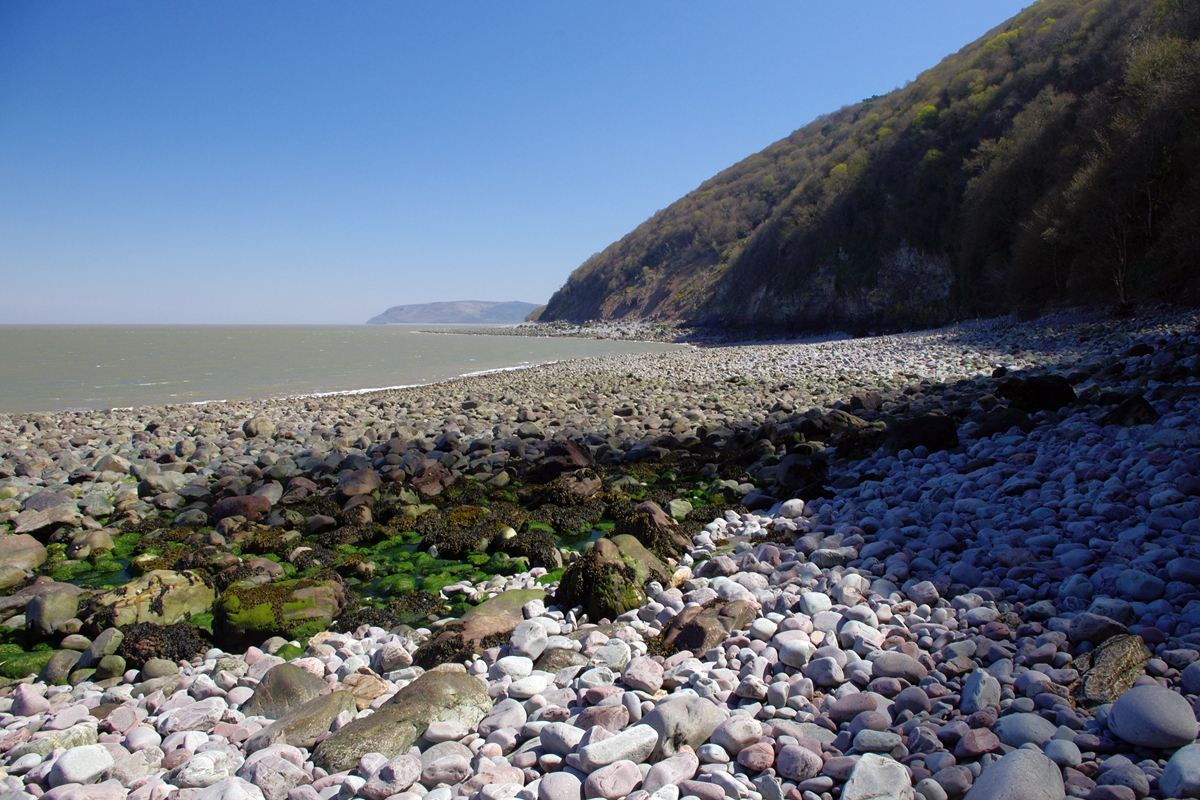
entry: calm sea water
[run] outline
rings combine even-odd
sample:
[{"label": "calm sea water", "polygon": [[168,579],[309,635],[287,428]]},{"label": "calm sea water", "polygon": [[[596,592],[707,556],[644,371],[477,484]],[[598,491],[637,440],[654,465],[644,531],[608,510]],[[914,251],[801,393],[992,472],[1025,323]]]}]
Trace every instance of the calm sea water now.
[{"label": "calm sea water", "polygon": [[0,412],[23,412],[139,406],[370,389],[429,383],[482,371],[522,367],[551,361],[621,353],[667,352],[677,345],[578,339],[427,333],[401,326],[0,326]]}]

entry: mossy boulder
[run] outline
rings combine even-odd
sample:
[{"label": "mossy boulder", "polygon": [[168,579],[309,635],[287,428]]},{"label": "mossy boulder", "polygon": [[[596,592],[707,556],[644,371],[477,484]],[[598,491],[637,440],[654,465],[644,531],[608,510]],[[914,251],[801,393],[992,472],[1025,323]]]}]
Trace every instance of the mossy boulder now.
[{"label": "mossy boulder", "polygon": [[159,625],[171,625],[212,612],[216,591],[200,574],[191,571],[153,570],[121,587],[108,591],[92,600],[89,622],[94,628],[121,627],[138,623],[149,622]]},{"label": "mossy boulder", "polygon": [[414,655],[414,662],[418,665],[427,668],[454,661],[459,661],[481,652],[488,647],[506,643],[510,634],[523,619],[522,608],[529,601],[545,599],[546,594],[544,590],[530,589],[503,592],[466,612],[458,624],[448,626],[433,640],[423,645]]},{"label": "mossy boulder", "polygon": [[20,646],[13,644],[0,645],[0,676],[11,679],[18,680],[32,674],[37,675],[42,671],[46,664],[57,651],[51,650],[44,650],[28,652],[22,650]]},{"label": "mossy boulder", "polygon": [[245,581],[232,584],[222,595],[217,610],[216,622],[222,634],[260,639],[275,635],[281,635],[290,638],[303,638],[324,630],[345,606],[346,599],[343,585],[335,580],[296,579],[261,585]]},{"label": "mossy boulder", "polygon": [[671,573],[658,558],[631,535],[620,534],[610,539],[600,539],[566,570],[555,597],[556,604],[565,609],[581,605],[591,620],[612,619],[624,612],[642,605],[646,599],[644,588],[649,580],[668,582]]},{"label": "mossy boulder", "polygon": [[406,752],[432,722],[457,722],[469,729],[474,728],[492,708],[486,683],[460,669],[443,667],[425,673],[403,688],[381,708],[369,716],[351,721],[319,744],[313,754],[313,763],[331,774],[353,768],[364,752],[375,752],[391,758]]}]

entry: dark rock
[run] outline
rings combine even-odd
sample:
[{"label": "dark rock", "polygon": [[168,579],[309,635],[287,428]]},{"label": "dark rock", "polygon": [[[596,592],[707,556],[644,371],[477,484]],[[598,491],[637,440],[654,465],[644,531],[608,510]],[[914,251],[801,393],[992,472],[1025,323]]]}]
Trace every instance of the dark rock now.
[{"label": "dark rock", "polygon": [[550,483],[565,472],[570,472],[595,465],[595,459],[587,449],[572,440],[554,441],[547,450],[544,456],[529,467],[524,475],[530,483]]},{"label": "dark rock", "polygon": [[1004,381],[1000,386],[998,392],[1000,397],[1010,399],[1015,407],[1032,414],[1041,411],[1055,411],[1065,406],[1072,405],[1076,399],[1076,394],[1070,383],[1066,378],[1056,375],[1044,375],[1021,379],[1012,379]]},{"label": "dark rock", "polygon": [[1074,645],[1087,641],[1097,644],[1101,643],[1114,636],[1127,633],[1128,629],[1121,623],[1109,617],[1086,612],[1072,618],[1069,629],[1069,638]]},{"label": "dark rock", "polygon": [[1101,424],[1106,425],[1114,424],[1129,427],[1137,425],[1152,424],[1160,419],[1160,415],[1143,396],[1138,395],[1125,400],[1102,418]]},{"label": "dark rock", "polygon": [[343,712],[356,713],[357,707],[352,692],[341,690],[317,696],[293,708],[270,725],[253,734],[247,742],[247,752],[253,752],[277,743],[312,749],[320,737],[328,732],[335,719]]},{"label": "dark rock", "polygon": [[339,479],[338,488],[339,493],[348,498],[363,495],[367,495],[377,490],[382,485],[382,481],[378,474],[371,468],[357,470],[346,474]]},{"label": "dark rock", "polygon": [[953,420],[946,416],[933,413],[897,421],[888,425],[884,446],[888,453],[894,455],[901,450],[911,450],[923,445],[931,452],[953,448],[959,444],[957,428]]},{"label": "dark rock", "polygon": [[439,462],[426,459],[419,468],[418,472],[411,482],[421,495],[428,498],[439,495],[444,489],[449,487],[457,480],[458,474],[453,472]]},{"label": "dark rock", "polygon": [[673,619],[664,632],[663,644],[675,650],[689,650],[695,653],[701,653],[720,644],[734,630],[744,630],[755,618],[758,610],[746,600],[736,600],[729,603],[702,609],[692,606],[687,608]]},{"label": "dark rock", "polygon": [[335,530],[338,526],[337,520],[331,516],[321,515],[314,515],[308,518],[306,525],[306,535],[318,535],[330,531]]},{"label": "dark rock", "polygon": [[987,438],[999,433],[1005,433],[1014,426],[1027,433],[1033,429],[1034,423],[1031,417],[1019,409],[1011,407],[997,407],[988,413],[980,423],[976,436],[980,438]]}]

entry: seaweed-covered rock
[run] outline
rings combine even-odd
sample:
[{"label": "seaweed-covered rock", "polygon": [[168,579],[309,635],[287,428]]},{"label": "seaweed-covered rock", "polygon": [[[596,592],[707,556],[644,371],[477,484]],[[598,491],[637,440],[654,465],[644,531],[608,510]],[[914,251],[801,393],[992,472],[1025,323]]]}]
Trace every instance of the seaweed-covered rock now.
[{"label": "seaweed-covered rock", "polygon": [[442,668],[426,672],[401,690],[374,714],[350,722],[321,742],[313,753],[313,763],[330,773],[354,768],[363,752],[380,753],[389,758],[405,753],[432,722],[456,722],[471,730],[493,707],[487,692],[486,684],[466,672]]},{"label": "seaweed-covered rock", "polygon": [[149,622],[141,622],[123,628],[124,637],[116,654],[122,656],[130,667],[140,669],[151,659],[161,659],[169,662],[188,661],[210,649],[212,645],[193,625],[183,622],[165,626]]},{"label": "seaweed-covered rock", "polygon": [[414,655],[414,663],[426,669],[452,661],[460,661],[487,648],[505,643],[514,629],[523,619],[522,607],[528,602],[545,598],[545,591],[530,589],[506,591],[469,610],[456,625],[449,625],[433,640],[421,646]]},{"label": "seaweed-covered rock", "polygon": [[531,513],[530,519],[548,525],[556,531],[569,536],[587,534],[602,518],[606,509],[605,504],[593,498],[586,502],[568,506],[561,506],[550,503],[541,506]]},{"label": "seaweed-covered rock", "polygon": [[1087,708],[1113,702],[1131,688],[1136,680],[1144,674],[1145,667],[1151,657],[1151,653],[1139,635],[1119,634],[1105,640],[1093,650],[1080,656],[1072,663],[1072,667],[1080,672],[1079,682],[1073,687],[1073,694],[1080,705]]},{"label": "seaweed-covered rock", "polygon": [[327,548],[335,548],[339,545],[360,545],[372,543],[378,539],[380,535],[378,526],[370,523],[359,522],[338,527],[334,529],[325,531],[319,534],[318,543]]},{"label": "seaweed-covered rock", "polygon": [[567,608],[582,605],[590,619],[613,618],[646,602],[644,587],[649,580],[666,582],[671,574],[658,558],[631,535],[622,534],[609,539],[600,539],[566,570],[554,600],[560,607]]},{"label": "seaweed-covered rock", "polygon": [[481,553],[486,551],[494,538],[507,526],[503,521],[494,517],[489,509],[481,506],[462,505],[443,511],[426,513],[419,518],[415,529],[423,536],[423,546],[436,548],[440,558],[461,559],[472,553]]},{"label": "seaweed-covered rock", "polygon": [[212,611],[216,591],[199,574],[191,571],[154,570],[121,587],[104,593],[93,599],[89,623],[96,628],[121,627],[143,622],[150,622],[161,625],[172,625]]},{"label": "seaweed-covered rock", "polygon": [[603,488],[603,481],[595,468],[587,468],[562,475],[543,485],[536,484],[523,488],[519,493],[525,503],[531,507],[536,507],[547,504],[570,506],[585,502]]},{"label": "seaweed-covered rock", "polygon": [[529,563],[533,566],[539,566],[549,569],[556,569],[562,566],[562,558],[557,545],[557,541],[553,534],[540,528],[524,532],[503,540],[499,547],[503,552],[511,556],[527,558]]},{"label": "seaweed-covered rock", "polygon": [[344,587],[336,580],[306,579],[286,580],[264,586],[242,581],[231,585],[221,597],[218,609],[218,623],[223,633],[260,639],[273,635],[284,635],[291,638],[310,636],[323,629],[342,611],[346,601]]},{"label": "seaweed-covered rock", "polygon": [[689,543],[676,521],[655,502],[645,501],[633,507],[630,512],[619,517],[614,531],[614,535],[629,535],[661,559],[677,558]]}]

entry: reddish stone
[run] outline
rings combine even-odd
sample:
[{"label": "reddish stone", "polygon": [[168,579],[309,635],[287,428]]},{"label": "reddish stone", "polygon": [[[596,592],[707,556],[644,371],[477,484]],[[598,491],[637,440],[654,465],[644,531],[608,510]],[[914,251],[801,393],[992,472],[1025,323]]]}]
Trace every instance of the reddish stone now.
[{"label": "reddish stone", "polygon": [[1000,744],[998,737],[988,729],[972,729],[960,739],[955,748],[955,757],[960,759],[967,758],[974,758],[997,749]]},{"label": "reddish stone", "polygon": [[260,495],[250,495],[248,496],[238,496],[226,498],[220,501],[214,506],[212,514],[215,523],[227,517],[238,516],[243,517],[249,521],[257,521],[261,519],[271,511],[272,504],[267,497]]},{"label": "reddish stone", "polygon": [[750,772],[760,772],[773,765],[775,755],[773,746],[769,743],[760,742],[749,746],[740,751],[737,757],[737,763]]}]

